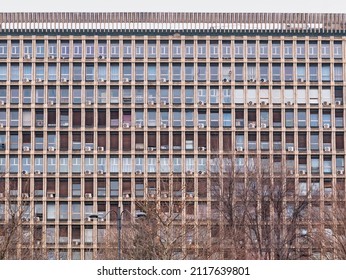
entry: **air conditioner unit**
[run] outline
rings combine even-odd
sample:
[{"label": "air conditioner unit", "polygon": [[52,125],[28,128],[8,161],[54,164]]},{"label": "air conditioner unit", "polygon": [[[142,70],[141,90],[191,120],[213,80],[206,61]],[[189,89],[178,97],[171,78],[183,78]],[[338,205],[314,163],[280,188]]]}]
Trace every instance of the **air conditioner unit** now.
[{"label": "air conditioner unit", "polygon": [[248,82],[253,83],[257,81],[254,79],[249,79]]},{"label": "air conditioner unit", "polygon": [[29,152],[30,151],[30,147],[28,146],[24,146],[23,149],[24,152]]},{"label": "air conditioner unit", "polygon": [[236,151],[239,152],[243,152],[243,147],[239,146],[240,147],[236,147]]},{"label": "air conditioner unit", "polygon": [[102,170],[98,170],[98,172],[96,172],[100,175],[104,174],[104,171]]},{"label": "air conditioner unit", "polygon": [[103,82],[101,83],[105,82],[105,79],[101,78],[97,80],[99,81],[97,82]]},{"label": "air conditioner unit", "polygon": [[160,195],[164,198],[168,198],[168,193],[166,192],[164,192]]},{"label": "air conditioner unit", "polygon": [[342,102],[339,100],[335,102],[335,105],[339,106],[342,105]]},{"label": "air conditioner unit", "polygon": [[269,104],[265,101],[261,101],[261,105],[264,106],[268,105]]},{"label": "air conditioner unit", "polygon": [[23,82],[27,83],[31,81],[29,80],[31,79],[25,78],[24,77]]},{"label": "air conditioner unit", "polygon": [[79,246],[80,244],[80,242],[78,241],[73,241],[73,245],[75,246]]},{"label": "air conditioner unit", "polygon": [[225,79],[224,77],[223,82],[229,82],[230,80],[226,78]]},{"label": "air conditioner unit", "polygon": [[104,147],[102,146],[98,146],[97,150],[100,151],[104,151]]},{"label": "air conditioner unit", "polygon": [[160,104],[163,106],[167,105],[167,101],[165,100],[161,100]]},{"label": "air conditioner unit", "polygon": [[165,123],[161,123],[160,127],[163,128],[167,128],[167,124]]},{"label": "air conditioner unit", "polygon": [[287,151],[290,152],[294,152],[294,147],[293,146],[289,146],[288,148],[287,146]]},{"label": "air conditioner unit", "polygon": [[0,128],[4,128],[4,124],[2,123],[0,123]]},{"label": "air conditioner unit", "polygon": [[55,147],[53,146],[49,146],[48,149],[48,151],[53,152],[55,151]]},{"label": "air conditioner unit", "polygon": [[50,100],[49,103],[50,106],[52,106],[56,103],[52,100]]},{"label": "air conditioner unit", "polygon": [[29,198],[29,194],[27,193],[22,193],[22,198]]},{"label": "air conditioner unit", "polygon": [[194,172],[190,170],[189,170],[185,172],[187,173],[185,174],[189,175],[193,175]]},{"label": "air conditioner unit", "polygon": [[294,170],[289,170],[288,173],[290,175],[294,175]]},{"label": "air conditioner unit", "polygon": [[337,174],[339,175],[343,175],[344,174],[344,170],[343,169],[339,169],[338,171],[337,169]]},{"label": "air conditioner unit", "polygon": [[89,170],[85,170],[85,174],[90,175],[93,173]]},{"label": "air conditioner unit", "polygon": [[167,79],[166,78],[162,78],[161,81],[162,83],[166,83],[167,81]]},{"label": "air conditioner unit", "polygon": [[198,174],[201,175],[205,175],[206,173],[206,171],[199,171]]},{"label": "air conditioner unit", "polygon": [[125,78],[124,77],[123,82],[127,83],[130,82],[129,78]]},{"label": "air conditioner unit", "polygon": [[41,83],[43,80],[40,78],[36,78],[36,82]]},{"label": "air conditioner unit", "polygon": [[23,171],[22,172],[23,175],[28,175],[29,173],[29,172],[25,170]]},{"label": "air conditioner unit", "polygon": [[323,125],[324,130],[325,129],[329,129],[330,128],[330,124],[327,124],[327,123]]},{"label": "air conditioner unit", "polygon": [[202,101],[200,101],[199,100],[198,105],[203,106],[206,104]]},{"label": "air conditioner unit", "polygon": [[254,123],[249,123],[249,128],[256,128],[256,124]]},{"label": "air conditioner unit", "polygon": [[103,60],[106,59],[105,55],[99,55],[99,57],[98,58]]},{"label": "air conditioner unit", "polygon": [[3,106],[6,104],[4,100],[0,100],[0,105]]},{"label": "air conditioner unit", "polygon": [[324,146],[324,151],[326,152],[330,152],[331,151],[331,147],[330,146],[326,146],[325,148]]},{"label": "air conditioner unit", "polygon": [[261,123],[261,128],[267,128],[267,124],[263,123]]},{"label": "air conditioner unit", "polygon": [[151,100],[149,102],[148,100],[148,105],[151,106],[155,105],[155,101]]},{"label": "air conditioner unit", "polygon": [[156,150],[156,148],[154,147],[148,147],[148,151],[151,152]]},{"label": "air conditioner unit", "polygon": [[53,192],[49,192],[48,194],[47,192],[47,197],[52,199],[53,198],[55,197],[55,193]]},{"label": "air conditioner unit", "polygon": [[88,199],[92,198],[92,194],[90,193],[85,193],[85,198],[89,198]]},{"label": "air conditioner unit", "polygon": [[26,54],[25,56],[24,54],[24,59],[31,59],[31,55],[30,54]]},{"label": "air conditioner unit", "polygon": [[255,104],[251,101],[249,101],[248,104],[250,106],[254,105]]},{"label": "air conditioner unit", "polygon": [[37,170],[36,169],[34,173],[38,175],[41,174],[41,171]]},{"label": "air conditioner unit", "polygon": [[130,193],[124,193],[123,196],[123,198],[128,198],[126,199],[130,198]]},{"label": "air conditioner unit", "polygon": [[91,106],[92,104],[93,103],[89,100],[86,100],[85,104],[88,106]]},{"label": "air conditioner unit", "polygon": [[206,151],[206,147],[198,147],[198,151]]},{"label": "air conditioner unit", "polygon": [[306,175],[306,170],[300,170],[299,173],[301,175]]},{"label": "air conditioner unit", "polygon": [[149,193],[149,197],[151,198],[155,198],[156,197],[156,193]]},{"label": "air conditioner unit", "polygon": [[136,128],[142,128],[142,124],[141,123],[137,123],[136,126]]},{"label": "air conditioner unit", "polygon": [[56,59],[56,56],[52,55],[49,55],[49,59]]},{"label": "air conditioner unit", "polygon": [[266,79],[261,79],[261,83],[265,83],[269,81]]},{"label": "air conditioner unit", "polygon": [[130,124],[128,123],[123,123],[123,128],[130,128]]},{"label": "air conditioner unit", "polygon": [[63,78],[62,77],[61,82],[64,83],[68,82],[68,79],[67,78]]},{"label": "air conditioner unit", "polygon": [[202,123],[199,123],[198,126],[198,128],[204,128],[206,126]]},{"label": "air conditioner unit", "polygon": [[36,126],[39,127],[43,127],[44,122],[42,121],[44,120],[36,120]]},{"label": "air conditioner unit", "polygon": [[186,195],[187,198],[194,198],[194,193],[192,192],[187,192]]},{"label": "air conditioner unit", "polygon": [[324,101],[323,104],[323,106],[327,106],[331,104],[330,103],[326,101]]},{"label": "air conditioner unit", "polygon": [[144,173],[140,170],[136,170],[135,173],[135,174],[140,175]]},{"label": "air conditioner unit", "polygon": [[105,218],[99,218],[99,220],[97,221],[101,222],[105,222]]},{"label": "air conditioner unit", "polygon": [[289,101],[288,102],[287,100],[286,105],[291,106],[293,105],[293,102]]},{"label": "air conditioner unit", "polygon": [[86,152],[90,152],[92,150],[90,146],[86,146],[85,149]]}]

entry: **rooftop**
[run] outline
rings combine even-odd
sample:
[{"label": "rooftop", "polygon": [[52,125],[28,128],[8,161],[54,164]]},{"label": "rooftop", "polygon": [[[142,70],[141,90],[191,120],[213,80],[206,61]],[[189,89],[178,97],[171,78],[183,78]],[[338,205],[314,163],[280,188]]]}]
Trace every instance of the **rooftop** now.
[{"label": "rooftop", "polygon": [[346,30],[346,14],[316,13],[191,13],[141,12],[79,13],[68,12],[46,13],[27,13],[0,13],[0,32],[10,32],[14,31],[27,32],[37,31],[58,32],[61,30],[65,30],[73,32],[78,30],[91,31],[106,31],[125,30],[152,31],[156,30],[163,31],[197,30],[202,30],[211,32],[228,31],[243,31],[266,32],[266,31],[300,33],[327,33],[344,33]]}]

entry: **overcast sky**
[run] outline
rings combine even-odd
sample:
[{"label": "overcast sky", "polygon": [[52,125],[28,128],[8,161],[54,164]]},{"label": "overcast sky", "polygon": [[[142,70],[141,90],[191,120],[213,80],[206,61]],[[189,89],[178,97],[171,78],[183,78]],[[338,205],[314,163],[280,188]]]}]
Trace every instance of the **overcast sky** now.
[{"label": "overcast sky", "polygon": [[215,12],[325,12],[346,13],[346,0],[286,0],[282,1],[276,0],[196,0],[173,0],[169,1],[165,0],[0,0],[0,12],[17,12],[34,11],[47,12],[70,11],[75,12],[80,11],[89,12],[134,11],[132,12],[149,11],[166,11]]}]

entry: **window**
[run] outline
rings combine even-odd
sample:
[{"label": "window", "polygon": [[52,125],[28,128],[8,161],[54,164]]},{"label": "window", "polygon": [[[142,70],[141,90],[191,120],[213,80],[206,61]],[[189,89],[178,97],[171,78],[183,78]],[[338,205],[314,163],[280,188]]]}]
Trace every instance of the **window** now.
[{"label": "window", "polygon": [[255,58],[256,56],[256,43],[254,42],[248,42],[247,47],[247,57],[250,58]]},{"label": "window", "polygon": [[317,49],[318,51],[317,46],[317,42],[310,42],[309,45],[309,58],[313,58],[313,59],[317,58],[318,53]]},{"label": "window", "polygon": [[280,42],[274,41],[272,44],[272,58],[279,58],[281,57],[280,50]]},{"label": "window", "polygon": [[321,47],[321,57],[324,58],[330,58],[330,43],[328,42],[322,42]]},{"label": "window", "polygon": [[110,64],[110,80],[113,81],[118,81],[119,79],[119,65],[117,64]]},{"label": "window", "polygon": [[161,41],[160,44],[160,57],[163,58],[168,58],[169,54],[169,46],[167,41]]},{"label": "window", "polygon": [[143,81],[144,79],[144,65],[142,64],[138,64],[138,62],[135,66],[135,80],[138,81]]},{"label": "window", "polygon": [[272,72],[273,78],[272,76],[273,81],[280,81],[281,79],[281,65],[279,64],[273,64],[272,68]]},{"label": "window", "polygon": [[0,58],[6,58],[7,56],[7,42],[5,41],[1,41],[0,44]]},{"label": "window", "polygon": [[173,58],[180,58],[181,56],[181,46],[180,42],[173,42]]},{"label": "window", "polygon": [[294,126],[294,115],[293,110],[286,110],[285,113],[285,124],[286,128],[289,128]]},{"label": "window", "polygon": [[56,64],[48,64],[48,80],[51,81],[55,81],[57,79],[56,72],[57,71]]},{"label": "window", "polygon": [[185,65],[185,81],[194,81],[194,65],[195,64],[189,63]]},{"label": "window", "polygon": [[74,42],[73,49],[73,57],[76,58],[81,58],[82,56],[82,43],[80,42]]},{"label": "window", "polygon": [[243,42],[237,41],[236,41],[234,46],[235,50],[235,58],[242,58],[244,57],[243,46]]},{"label": "window", "polygon": [[306,71],[305,64],[298,64],[297,67],[297,76],[298,82],[302,82],[306,80]]},{"label": "window", "polygon": [[98,54],[99,58],[104,58],[102,57],[106,58],[107,56],[107,43],[103,41],[99,41],[98,44]]},{"label": "window", "polygon": [[204,64],[199,64],[197,65],[198,77],[198,81],[205,81],[206,79],[206,65]]},{"label": "window", "polygon": [[222,92],[222,103],[225,104],[230,104],[231,102],[231,88],[225,87],[223,87]]},{"label": "window", "polygon": [[[310,81],[316,82],[317,80],[318,82],[318,68],[317,64],[310,64]],[[327,70],[326,68],[325,71]],[[327,74],[326,72],[325,74]]]},{"label": "window", "polygon": [[284,57],[287,58],[292,58],[293,56],[293,49],[292,42],[288,41],[285,41],[284,44]]},{"label": "window", "polygon": [[135,57],[138,58],[143,58],[144,56],[144,45],[143,41],[136,41],[135,50]]},{"label": "window", "polygon": [[0,81],[6,81],[7,79],[7,68],[6,64],[0,64]]},{"label": "window", "polygon": [[318,127],[319,122],[318,117],[319,119],[318,115],[318,111],[316,110],[311,110],[310,113],[310,126],[311,128],[315,128]]},{"label": "window", "polygon": [[82,68],[81,64],[74,63],[73,66],[73,80],[76,81],[81,81],[82,79]]},{"label": "window", "polygon": [[260,42],[260,58],[268,58],[268,42]]},{"label": "window", "polygon": [[115,41],[112,41],[111,44],[111,58],[119,58],[119,42]]},{"label": "window", "polygon": [[63,62],[60,66],[60,77],[62,81],[68,81],[69,79],[69,65],[67,64],[63,64]]},{"label": "window", "polygon": [[94,56],[94,42],[86,42],[86,58],[93,58]]},{"label": "window", "polygon": [[151,81],[155,81],[156,79],[156,64],[148,64],[148,80]]},{"label": "window", "polygon": [[210,104],[219,104],[219,88],[217,87],[211,87],[210,90]]},{"label": "window", "polygon": [[19,79],[19,64],[11,64],[11,70],[10,77],[11,81],[18,81]]},{"label": "window", "polygon": [[335,81],[339,82],[343,80],[343,74],[342,65],[340,64],[334,64],[334,81]]},{"label": "window", "polygon": [[219,79],[219,69],[218,64],[211,64],[210,67],[210,81],[218,81]]},{"label": "window", "polygon": [[85,80],[88,81],[93,81],[94,79],[94,65],[92,64],[88,64],[86,65],[85,76]]},{"label": "window", "polygon": [[334,58],[342,58],[342,42],[336,41],[334,41]]},{"label": "window", "polygon": [[322,64],[322,81],[330,81],[330,65],[328,64]]},{"label": "window", "polygon": [[172,75],[173,81],[180,81],[181,79],[181,65],[178,63],[173,63],[173,71]]},{"label": "window", "polygon": [[156,41],[149,41],[148,44],[148,57],[151,58],[156,58]]},{"label": "window", "polygon": [[291,64],[285,64],[285,69],[284,67],[285,73],[284,72],[285,77],[285,81],[293,81],[293,65]]},{"label": "window", "polygon": [[305,58],[305,42],[299,41],[297,43],[296,49],[297,48],[296,54],[297,52],[297,57],[298,59],[302,59]]},{"label": "window", "polygon": [[19,58],[20,50],[19,42],[17,41],[11,41],[11,58]]},{"label": "window", "polygon": [[67,41],[68,42],[63,41],[62,43],[61,41],[61,58],[65,59],[69,57],[69,42]]}]

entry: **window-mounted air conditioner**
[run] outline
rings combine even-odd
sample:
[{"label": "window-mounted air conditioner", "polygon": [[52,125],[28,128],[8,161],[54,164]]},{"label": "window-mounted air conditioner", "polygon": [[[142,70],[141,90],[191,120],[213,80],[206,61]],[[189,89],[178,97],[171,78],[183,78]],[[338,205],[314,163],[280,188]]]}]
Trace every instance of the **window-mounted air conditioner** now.
[{"label": "window-mounted air conditioner", "polygon": [[237,153],[238,152],[243,152],[243,147],[239,146],[236,148]]},{"label": "window-mounted air conditioner", "polygon": [[157,149],[154,147],[148,147],[148,151],[151,152],[155,151]]},{"label": "window-mounted air conditioner", "polygon": [[323,106],[329,106],[331,104],[327,101],[325,101],[321,104],[323,104]]},{"label": "window-mounted air conditioner", "polygon": [[254,102],[250,101],[248,103],[249,106],[255,105]]},{"label": "window-mounted air conditioner", "polygon": [[85,170],[85,174],[87,175],[91,175],[92,173],[92,171],[90,170]]},{"label": "window-mounted air conditioner", "polygon": [[162,192],[161,195],[162,198],[168,198],[169,195],[168,192]]},{"label": "window-mounted air conditioner", "polygon": [[52,59],[56,59],[56,56],[54,55],[49,55],[49,57],[47,58]]},{"label": "window-mounted air conditioner", "polygon": [[288,148],[287,146],[287,151],[290,152],[294,152],[294,147],[293,146],[289,146]]},{"label": "window-mounted air conditioner", "polygon": [[105,81],[105,79],[101,78],[100,79],[99,77],[98,82],[104,83]]},{"label": "window-mounted air conditioner", "polygon": [[23,175],[28,175],[29,173],[29,172],[25,170],[23,171],[22,172]]},{"label": "window-mounted air conditioner", "polygon": [[193,171],[189,170],[185,172],[187,173],[185,174],[189,175],[193,175],[195,173]]},{"label": "window-mounted air conditioner", "polygon": [[198,126],[198,128],[205,128],[205,127],[204,123],[199,123]]},{"label": "window-mounted air conditioner", "polygon": [[56,103],[52,100],[51,100],[47,103],[51,106],[52,106]]},{"label": "window-mounted air conditioner", "polygon": [[194,198],[194,193],[192,192],[187,192],[186,194],[186,198],[191,198],[189,199]]},{"label": "window-mounted air conditioner", "polygon": [[126,83],[130,82],[130,79],[129,78],[125,78],[124,77],[123,82]]},{"label": "window-mounted air conditioner", "polygon": [[40,78],[36,78],[36,82],[40,83],[44,81]]},{"label": "window-mounted air conditioner", "polygon": [[338,169],[337,172],[338,175],[343,175],[344,174],[344,170],[342,169]]},{"label": "window-mounted air conditioner", "polygon": [[42,121],[44,120],[36,120],[36,126],[39,127],[43,127],[44,122]]},{"label": "window-mounted air conditioner", "polygon": [[288,101],[287,100],[286,105],[291,106],[293,105],[293,102],[292,101]]},{"label": "window-mounted air conditioner", "polygon": [[151,100],[149,101],[148,102],[149,107],[150,106],[154,106],[155,105],[155,101]]},{"label": "window-mounted air conditioner", "polygon": [[301,175],[306,175],[306,170],[300,170],[299,173]]},{"label": "window-mounted air conditioner", "polygon": [[27,193],[22,193],[22,198],[29,198],[29,194]]},{"label": "window-mounted air conditioner", "polygon": [[102,146],[98,146],[97,150],[101,152],[105,151],[104,150],[104,147]]},{"label": "window-mounted air conditioner", "polygon": [[253,79],[249,79],[248,82],[252,83],[256,82],[256,80],[252,78]]},{"label": "window-mounted air conditioner", "polygon": [[294,175],[294,170],[289,170],[288,173],[290,175]]},{"label": "window-mounted air conditioner", "polygon": [[98,172],[96,172],[100,175],[104,174],[104,171],[102,170],[98,170]]},{"label": "window-mounted air conditioner", "polygon": [[249,128],[253,128],[251,129],[256,128],[256,124],[252,122],[253,123],[249,123]]},{"label": "window-mounted air conditioner", "polygon": [[199,171],[198,174],[201,175],[206,175],[206,171]]},{"label": "window-mounted air conditioner", "polygon": [[3,106],[6,104],[4,100],[0,100],[0,105]]},{"label": "window-mounted air conditioner", "polygon": [[140,175],[144,173],[140,170],[136,170],[135,173],[136,175]]},{"label": "window-mounted air conditioner", "polygon": [[30,151],[30,147],[28,146],[24,146],[23,149],[24,152],[29,152]]},{"label": "window-mounted air conditioner", "polygon": [[86,100],[85,104],[88,106],[91,106],[92,104],[93,103],[89,100]]},{"label": "window-mounted air conditioner", "polygon": [[330,146],[326,146],[325,148],[324,146],[324,151],[326,152],[330,152],[331,151],[331,147]]},{"label": "window-mounted air conditioner", "polygon": [[128,123],[123,123],[123,128],[130,128],[130,124]]},{"label": "window-mounted air conditioner", "polygon": [[131,197],[130,193],[123,193],[123,198],[128,199]]},{"label": "window-mounted air conditioner", "polygon": [[305,82],[305,79],[301,78],[298,78],[297,82],[298,81],[300,83]]},{"label": "window-mounted air conditioner", "polygon": [[35,170],[35,172],[33,172],[37,175],[41,174],[41,171],[39,170]]},{"label": "window-mounted air conditioner", "polygon": [[51,199],[55,197],[55,193],[53,192],[49,192],[48,194],[47,192],[47,197]]},{"label": "window-mounted air conditioner", "polygon": [[163,128],[167,128],[167,124],[165,123],[161,123],[160,127]]},{"label": "window-mounted air conditioner", "polygon": [[92,150],[90,146],[86,146],[85,149],[86,152],[90,152]]},{"label": "window-mounted air conditioner", "polygon": [[161,100],[160,103],[163,107],[164,106],[168,105],[166,100]]},{"label": "window-mounted air conditioner", "polygon": [[105,55],[99,55],[99,57],[98,58],[103,60],[107,58],[106,57]]},{"label": "window-mounted air conditioner", "polygon": [[267,83],[268,81],[268,80],[263,78],[262,80],[261,78],[261,83]]},{"label": "window-mounted air conditioner", "polygon": [[161,81],[162,83],[166,83],[167,81],[167,79],[166,78],[162,78]]},{"label": "window-mounted air conditioner", "polygon": [[269,104],[265,101],[261,101],[260,105],[261,103],[261,106],[265,106]]},{"label": "window-mounted air conditioner", "polygon": [[23,82],[27,83],[31,81],[29,78],[25,78],[24,77]]},{"label": "window-mounted air conditioner", "polygon": [[339,100],[335,102],[335,105],[339,106],[342,105],[342,102]]},{"label": "window-mounted air conditioner", "polygon": [[85,198],[89,198],[88,199],[92,198],[92,194],[90,193],[85,193]]},{"label": "window-mounted air conditioner", "polygon": [[68,81],[68,79],[66,78],[62,78],[61,81],[63,83],[67,83]]},{"label": "window-mounted air conditioner", "polygon": [[205,105],[204,101],[199,101],[198,104],[200,106],[204,106]]},{"label": "window-mounted air conditioner", "polygon": [[267,124],[263,123],[261,123],[261,128],[267,128]]},{"label": "window-mounted air conditioner", "polygon": [[330,124],[327,124],[327,123],[323,125],[324,130],[325,129],[329,129],[330,128]]},{"label": "window-mounted air conditioner", "polygon": [[24,57],[24,59],[31,59],[31,55],[29,54],[25,54]]},{"label": "window-mounted air conditioner", "polygon": [[198,151],[206,151],[206,147],[198,147]]},{"label": "window-mounted air conditioner", "polygon": [[224,77],[223,82],[230,82],[230,79],[226,78],[225,79]]},{"label": "window-mounted air conditioner", "polygon": [[55,147],[53,146],[49,146],[48,149],[48,151],[53,152],[55,151]]}]

